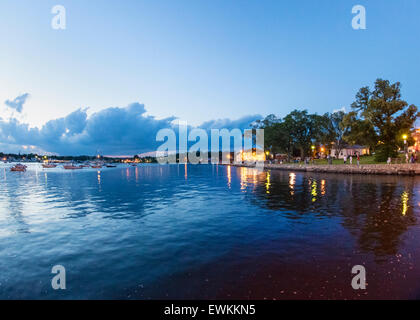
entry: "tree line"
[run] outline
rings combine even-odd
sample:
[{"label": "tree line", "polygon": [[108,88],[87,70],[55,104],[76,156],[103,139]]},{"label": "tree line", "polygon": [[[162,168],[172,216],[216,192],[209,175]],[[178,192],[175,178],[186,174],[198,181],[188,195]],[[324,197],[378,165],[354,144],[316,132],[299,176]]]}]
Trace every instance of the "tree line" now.
[{"label": "tree line", "polygon": [[265,119],[256,121],[252,124],[253,128],[264,129],[265,139],[265,144],[264,148],[272,153],[285,153],[290,158],[294,156],[306,157],[312,154],[312,146],[323,146],[328,154],[333,148],[339,152],[348,145],[353,145],[357,144],[367,146],[375,155],[375,160],[384,161],[389,157],[396,157],[399,149],[404,147],[403,135],[407,135],[408,144],[413,142],[410,133],[416,120],[420,115],[416,106],[408,103],[401,98],[401,82],[392,83],[388,80],[377,79],[372,89],[367,86],[360,89],[356,94],[355,101],[351,104],[349,112],[340,111],[321,115],[311,114],[306,110],[294,110],[283,118],[279,118],[273,114],[268,115]]}]

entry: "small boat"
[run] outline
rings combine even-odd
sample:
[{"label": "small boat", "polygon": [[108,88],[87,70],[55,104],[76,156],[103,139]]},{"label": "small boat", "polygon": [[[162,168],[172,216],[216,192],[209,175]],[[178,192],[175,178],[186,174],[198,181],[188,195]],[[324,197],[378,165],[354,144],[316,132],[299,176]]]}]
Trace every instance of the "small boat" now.
[{"label": "small boat", "polygon": [[130,166],[137,167],[137,164],[133,164]]},{"label": "small boat", "polygon": [[72,170],[83,169],[79,166],[75,166],[72,164],[70,165],[63,165],[63,168],[67,170]]},{"label": "small boat", "polygon": [[41,167],[46,168],[54,168],[58,165],[53,164],[49,164],[46,163],[41,165],[43,166]]},{"label": "small boat", "polygon": [[102,168],[102,165],[92,165],[91,168],[99,169]]},{"label": "small boat", "polygon": [[27,167],[26,165],[18,164],[14,165],[16,166],[11,167],[11,171],[16,172],[25,172]]},{"label": "small boat", "polygon": [[116,168],[117,166],[116,165],[108,164],[105,166],[108,168]]}]

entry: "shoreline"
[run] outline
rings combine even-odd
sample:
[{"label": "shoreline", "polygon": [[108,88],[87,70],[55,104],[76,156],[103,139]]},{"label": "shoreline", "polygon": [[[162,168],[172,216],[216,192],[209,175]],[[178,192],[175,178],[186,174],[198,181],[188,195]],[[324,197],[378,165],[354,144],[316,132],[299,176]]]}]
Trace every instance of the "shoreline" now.
[{"label": "shoreline", "polygon": [[[327,165],[283,164],[264,164],[264,169],[276,170],[309,172],[324,173],[356,174],[360,174],[367,175],[365,174],[386,175],[402,175],[415,176],[420,175],[420,164],[414,164],[366,164],[358,166],[354,164],[352,165],[348,164],[336,165]],[[235,163],[231,166],[255,168],[255,164],[241,164]]]}]

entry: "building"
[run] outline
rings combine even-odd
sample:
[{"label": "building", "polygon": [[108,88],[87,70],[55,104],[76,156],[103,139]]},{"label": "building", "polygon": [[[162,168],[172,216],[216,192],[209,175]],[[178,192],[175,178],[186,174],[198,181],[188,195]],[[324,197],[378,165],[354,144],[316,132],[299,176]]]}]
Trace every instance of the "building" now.
[{"label": "building", "polygon": [[357,145],[352,145],[354,146],[349,146],[345,147],[341,150],[339,154],[338,155],[338,150],[333,147],[331,151],[332,156],[337,158],[342,159],[346,156],[349,157],[350,155],[354,156],[358,154],[361,156],[364,155],[369,155],[369,148],[365,146]]},{"label": "building", "polygon": [[420,129],[415,129],[411,134],[414,140],[414,144],[413,145],[408,147],[408,151],[409,153],[416,152],[420,152]]},{"label": "building", "polygon": [[259,148],[253,148],[246,150],[242,150],[236,153],[236,159],[243,162],[248,163],[262,162],[266,160],[266,156],[263,149]]}]

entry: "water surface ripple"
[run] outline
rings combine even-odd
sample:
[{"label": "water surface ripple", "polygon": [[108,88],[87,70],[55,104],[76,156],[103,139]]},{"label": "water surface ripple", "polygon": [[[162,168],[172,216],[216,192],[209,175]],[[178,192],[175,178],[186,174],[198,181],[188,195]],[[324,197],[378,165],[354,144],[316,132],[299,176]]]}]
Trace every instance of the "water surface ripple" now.
[{"label": "water surface ripple", "polygon": [[[89,169],[71,172],[60,169],[43,169],[37,164],[31,164],[25,173],[10,172],[9,164],[0,164],[0,299],[163,299],[168,298],[195,299],[234,298],[244,299],[337,298],[420,298],[420,224],[420,178],[413,177],[321,174],[275,171],[260,172],[253,169],[213,165],[146,165],[97,170]],[[367,272],[368,290],[353,290],[351,286],[351,267],[357,264],[365,265]],[[67,273],[67,290],[51,289],[51,267],[58,264],[65,266]]]}]

